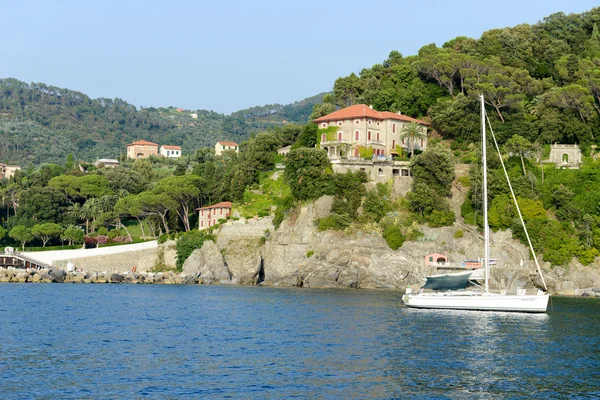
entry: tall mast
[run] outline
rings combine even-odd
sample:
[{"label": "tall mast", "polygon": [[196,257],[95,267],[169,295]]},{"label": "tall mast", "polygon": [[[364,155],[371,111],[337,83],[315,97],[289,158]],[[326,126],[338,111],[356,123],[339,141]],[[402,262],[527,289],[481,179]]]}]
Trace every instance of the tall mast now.
[{"label": "tall mast", "polygon": [[485,292],[487,293],[489,289],[489,237],[488,214],[488,205],[487,182],[487,169],[486,146],[486,138],[485,115],[484,99],[483,95],[480,95],[481,109],[481,119],[482,141],[482,160],[483,182],[483,212],[484,234],[484,257],[485,279]]}]

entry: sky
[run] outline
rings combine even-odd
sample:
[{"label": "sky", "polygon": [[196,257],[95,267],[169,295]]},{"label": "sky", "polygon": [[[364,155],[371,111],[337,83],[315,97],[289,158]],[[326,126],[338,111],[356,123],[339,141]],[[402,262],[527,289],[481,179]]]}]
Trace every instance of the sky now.
[{"label": "sky", "polygon": [[180,107],[191,110],[205,109],[227,114],[245,108],[275,103],[288,104],[332,89],[336,79],[384,61],[392,50],[396,50],[406,56],[416,54],[421,47],[430,43],[441,44],[457,36],[479,38],[484,31],[523,23],[534,24],[554,12],[581,13],[599,5],[597,0],[504,0],[498,3],[466,0],[367,0],[232,1],[76,0],[0,0],[0,78],[15,78],[29,83],[38,82],[79,91],[93,97],[120,98],[139,107]]}]

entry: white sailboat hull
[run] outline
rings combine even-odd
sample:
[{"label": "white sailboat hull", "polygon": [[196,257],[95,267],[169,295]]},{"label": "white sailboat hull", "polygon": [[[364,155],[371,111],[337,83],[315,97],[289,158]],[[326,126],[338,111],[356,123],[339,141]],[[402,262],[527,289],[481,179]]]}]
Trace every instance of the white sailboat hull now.
[{"label": "white sailboat hull", "polygon": [[405,306],[413,308],[471,310],[540,313],[546,312],[547,306],[549,299],[549,294],[544,293],[536,295],[506,295],[465,291],[459,292],[408,293],[404,294],[403,299]]}]

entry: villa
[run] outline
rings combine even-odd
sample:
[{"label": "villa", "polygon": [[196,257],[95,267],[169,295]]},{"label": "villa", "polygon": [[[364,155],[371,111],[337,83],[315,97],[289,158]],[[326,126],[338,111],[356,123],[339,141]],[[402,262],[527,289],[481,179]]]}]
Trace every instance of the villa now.
[{"label": "villa", "polygon": [[[397,146],[409,149],[412,144],[406,139],[401,139],[400,135],[405,124],[411,122],[416,122],[423,127],[424,133],[429,125],[427,122],[409,117],[398,113],[375,111],[373,107],[362,104],[358,104],[334,112],[314,120],[318,125],[319,129],[323,130],[334,127],[327,132],[320,133],[320,147],[326,150],[330,159],[359,158],[361,148],[372,149],[374,157],[386,157],[396,152]],[[416,139],[415,144],[415,149],[423,151],[427,146],[427,139]]]}]

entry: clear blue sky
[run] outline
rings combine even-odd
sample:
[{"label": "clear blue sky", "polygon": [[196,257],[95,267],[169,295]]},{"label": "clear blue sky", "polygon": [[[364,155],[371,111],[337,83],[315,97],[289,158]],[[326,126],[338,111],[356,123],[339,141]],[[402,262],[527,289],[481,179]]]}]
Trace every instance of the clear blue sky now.
[{"label": "clear blue sky", "polygon": [[393,49],[405,55],[415,54],[421,46],[434,42],[440,46],[446,41],[457,36],[479,37],[485,30],[527,23],[532,24],[555,12],[580,13],[599,5],[597,0],[505,0],[498,2],[459,0],[386,0],[356,1],[300,0],[292,2],[280,1],[222,1],[56,0],[52,1],[0,0],[0,31],[1,35],[0,78],[12,77],[28,82],[42,82],[83,92],[92,97],[119,97],[137,106],[175,106],[190,109],[205,109],[228,113],[244,108],[272,103],[287,104],[331,89],[336,79],[383,61]]}]

